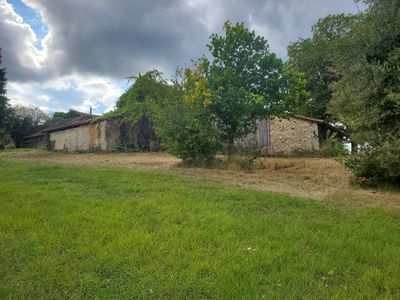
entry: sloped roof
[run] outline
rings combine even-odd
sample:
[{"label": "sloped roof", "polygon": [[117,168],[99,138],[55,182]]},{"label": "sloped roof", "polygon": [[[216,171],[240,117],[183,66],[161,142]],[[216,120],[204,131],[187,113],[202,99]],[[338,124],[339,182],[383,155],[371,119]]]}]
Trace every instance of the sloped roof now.
[{"label": "sloped roof", "polygon": [[74,118],[62,120],[58,122],[52,126],[41,131],[37,132],[34,133],[24,137],[24,139],[27,139],[36,137],[41,136],[47,133],[53,132],[60,131],[72,128],[77,127],[83,124],[89,123],[96,116],[76,111],[76,113],[80,115]]},{"label": "sloped roof", "polygon": [[24,136],[23,139],[27,139],[37,137],[42,136],[44,135],[43,131],[38,131],[40,132],[36,132],[27,136]]},{"label": "sloped roof", "polygon": [[72,119],[63,120],[48,128],[42,131],[44,133],[48,133],[73,128],[90,122],[94,117],[95,116],[87,114],[84,114]]},{"label": "sloped roof", "polygon": [[343,138],[349,138],[348,134],[342,130],[337,128],[331,124],[324,120],[300,115],[292,115],[291,117],[302,120],[314,123],[316,123],[328,129],[332,132],[333,132],[337,133],[338,137]]}]

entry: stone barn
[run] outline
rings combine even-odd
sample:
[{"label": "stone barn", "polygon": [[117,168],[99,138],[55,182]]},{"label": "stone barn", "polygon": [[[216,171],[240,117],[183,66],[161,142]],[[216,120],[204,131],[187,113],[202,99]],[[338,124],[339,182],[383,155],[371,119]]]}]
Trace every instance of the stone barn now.
[{"label": "stone barn", "polygon": [[38,133],[33,134],[28,136],[23,139],[23,146],[70,152],[91,151],[117,151],[126,150],[149,151],[155,151],[160,149],[160,141],[156,136],[149,118],[144,117],[134,124],[125,121],[124,116],[114,116],[106,118],[98,117],[81,113],[79,117],[63,121]]},{"label": "stone barn", "polygon": [[[100,117],[81,113],[78,117],[61,122],[40,132],[28,136],[23,139],[23,146],[70,152],[91,151],[122,151],[126,150],[147,151],[156,151],[161,149],[160,139],[156,136],[150,120],[144,117],[134,124],[125,121],[124,116]],[[256,128],[255,132],[235,142],[239,146],[260,148],[265,154],[290,154],[296,152],[312,152],[320,150],[328,132],[335,133],[341,139],[346,139],[346,134],[323,120],[296,115],[286,118],[268,118],[256,121]]]},{"label": "stone barn", "polygon": [[268,118],[256,121],[256,128],[255,132],[236,142],[236,144],[246,147],[252,147],[261,148],[265,153],[274,154],[288,154],[296,152],[312,152],[320,150],[323,143],[329,133],[335,133],[339,139],[346,139],[346,134],[325,121],[318,119],[296,115],[286,118]]}]

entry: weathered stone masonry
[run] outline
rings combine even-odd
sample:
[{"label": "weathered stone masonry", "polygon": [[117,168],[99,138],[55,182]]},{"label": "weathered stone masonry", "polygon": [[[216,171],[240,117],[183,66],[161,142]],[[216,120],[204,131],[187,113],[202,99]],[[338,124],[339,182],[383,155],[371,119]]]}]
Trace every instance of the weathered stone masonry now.
[{"label": "weathered stone masonry", "polygon": [[[160,150],[160,140],[156,136],[150,120],[144,117],[134,124],[130,122],[124,122],[123,116],[118,116],[97,119],[82,113],[78,118],[66,121],[43,131],[24,138],[24,146],[50,149],[69,152],[86,151],[118,151],[122,150],[153,151]],[[265,153],[274,154],[289,154],[295,152],[310,152],[319,150],[329,131],[338,133],[341,138],[346,137],[344,133],[322,120],[295,115],[289,118],[267,118],[256,121],[255,131],[244,138],[235,142],[245,147],[258,147]]]},{"label": "weathered stone masonry", "polygon": [[320,145],[318,131],[318,125],[319,124],[295,118],[285,119],[275,118],[270,120],[271,132],[271,153],[291,153],[297,151],[315,151],[320,149]]},{"label": "weathered stone masonry", "polygon": [[326,136],[328,129],[332,132],[336,130],[329,124],[321,120],[317,119],[299,116],[293,116],[289,118],[269,118],[258,120],[256,121],[255,132],[250,134],[244,138],[237,141],[236,144],[244,146],[261,148],[265,153],[274,154],[289,154],[297,151],[300,152],[311,152],[319,150]]},{"label": "weathered stone masonry", "polygon": [[115,151],[126,150],[149,151],[159,150],[160,143],[154,132],[151,122],[147,118],[143,118],[134,124],[128,122],[124,122],[123,116],[118,116],[105,119],[94,119],[91,117],[80,117],[76,119],[67,121],[63,123],[30,136],[24,138],[24,145],[27,147],[45,148],[53,150],[70,152],[91,151]]}]

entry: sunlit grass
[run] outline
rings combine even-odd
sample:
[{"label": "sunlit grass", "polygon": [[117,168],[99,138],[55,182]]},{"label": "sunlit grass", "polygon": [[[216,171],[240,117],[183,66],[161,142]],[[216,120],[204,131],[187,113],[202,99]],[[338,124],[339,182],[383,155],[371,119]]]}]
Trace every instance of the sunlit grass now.
[{"label": "sunlit grass", "polygon": [[400,297],[400,215],[379,209],[334,207],[309,200],[206,183],[194,178],[150,172],[140,172],[116,169],[83,168],[30,162],[18,163],[0,159],[0,298],[236,298],[353,298]]}]

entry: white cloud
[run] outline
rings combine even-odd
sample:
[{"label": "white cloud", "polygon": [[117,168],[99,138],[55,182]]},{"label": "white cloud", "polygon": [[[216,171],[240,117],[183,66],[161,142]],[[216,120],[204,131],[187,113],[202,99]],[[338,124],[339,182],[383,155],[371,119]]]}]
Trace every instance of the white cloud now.
[{"label": "white cloud", "polygon": [[[3,64],[8,67],[8,72],[12,80],[14,77],[23,78],[27,78],[31,74],[35,74],[38,72],[43,72],[45,68],[44,64],[47,58],[46,50],[38,50],[34,45],[37,40],[34,32],[28,24],[24,23],[23,18],[13,11],[13,7],[4,0],[0,0],[0,22],[2,29],[0,32],[0,39],[3,49]],[[13,51],[10,55],[7,51]]]},{"label": "white cloud", "polygon": [[66,111],[71,108],[88,113],[90,106],[98,113],[102,113],[113,109],[116,101],[123,91],[119,86],[118,82],[112,79],[108,78],[92,76],[84,76],[75,74],[51,80],[47,80],[43,84],[35,82],[10,82],[8,95],[11,100],[11,104],[21,104],[23,105],[34,104],[46,111]]}]

